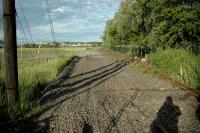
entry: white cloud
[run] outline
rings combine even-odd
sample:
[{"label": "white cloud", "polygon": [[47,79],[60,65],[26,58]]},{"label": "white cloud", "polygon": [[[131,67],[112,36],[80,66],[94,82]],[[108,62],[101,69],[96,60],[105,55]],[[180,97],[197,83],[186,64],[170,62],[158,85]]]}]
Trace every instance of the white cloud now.
[{"label": "white cloud", "polygon": [[[93,41],[98,40],[104,29],[105,24],[106,20],[110,19],[113,15],[119,6],[120,0],[49,0],[49,4],[53,21],[54,29],[56,34],[57,40],[63,39],[67,41],[68,39],[76,41],[89,40],[93,39]],[[29,16],[29,22],[31,26],[31,32],[33,33],[33,37],[36,41],[41,38],[43,32],[47,34],[49,40],[51,40],[50,27],[48,23],[48,16],[45,7],[44,2],[39,2],[42,0],[23,0],[25,5],[24,4],[26,16]],[[18,8],[18,12],[20,15],[20,11]]]},{"label": "white cloud", "polygon": [[63,1],[70,2],[78,3],[78,0],[65,0]]},{"label": "white cloud", "polygon": [[73,10],[71,7],[64,6],[60,6],[60,7],[52,10],[53,13],[59,13],[57,12],[63,13],[67,11],[70,12]]}]

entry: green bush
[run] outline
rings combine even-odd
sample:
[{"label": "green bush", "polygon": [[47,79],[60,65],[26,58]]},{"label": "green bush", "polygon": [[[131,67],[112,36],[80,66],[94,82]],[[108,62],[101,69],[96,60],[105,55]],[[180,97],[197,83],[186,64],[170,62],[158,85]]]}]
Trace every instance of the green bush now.
[{"label": "green bush", "polygon": [[194,56],[196,55],[193,55],[189,52],[183,49],[168,49],[164,50],[162,49],[158,49],[157,52],[153,53],[151,53],[148,57],[148,63],[150,63],[153,67],[154,68],[171,76],[173,79],[178,80],[179,80],[187,85],[191,86],[195,88],[199,88],[200,86],[200,55]]}]

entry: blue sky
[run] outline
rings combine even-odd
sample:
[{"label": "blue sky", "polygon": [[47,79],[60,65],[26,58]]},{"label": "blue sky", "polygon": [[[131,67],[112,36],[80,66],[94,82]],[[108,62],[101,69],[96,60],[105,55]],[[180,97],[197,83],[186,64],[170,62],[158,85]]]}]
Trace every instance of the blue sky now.
[{"label": "blue sky", "polygon": [[[105,24],[107,20],[112,18],[118,7],[120,3],[120,0],[49,0],[49,3],[52,15],[56,38],[59,41],[101,41],[100,37],[104,30]],[[45,0],[21,0],[25,11],[25,14],[29,23],[31,32],[33,36],[34,41],[37,42],[42,39],[42,40],[46,40],[51,41],[50,27],[48,23],[48,19],[45,6]],[[16,8],[19,15],[28,38],[30,40],[21,10],[19,4],[19,0],[16,0]],[[18,30],[18,38],[22,37],[21,36],[21,32],[22,31]],[[1,15],[2,13],[2,8],[0,5]],[[1,4],[3,0],[0,0]]]}]

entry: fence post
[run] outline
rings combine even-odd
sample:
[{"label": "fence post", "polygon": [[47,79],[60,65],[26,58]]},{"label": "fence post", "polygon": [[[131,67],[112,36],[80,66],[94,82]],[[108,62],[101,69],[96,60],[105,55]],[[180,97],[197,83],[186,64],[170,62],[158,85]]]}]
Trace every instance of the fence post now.
[{"label": "fence post", "polygon": [[40,45],[39,45],[37,53],[37,60],[39,58],[40,50]]}]

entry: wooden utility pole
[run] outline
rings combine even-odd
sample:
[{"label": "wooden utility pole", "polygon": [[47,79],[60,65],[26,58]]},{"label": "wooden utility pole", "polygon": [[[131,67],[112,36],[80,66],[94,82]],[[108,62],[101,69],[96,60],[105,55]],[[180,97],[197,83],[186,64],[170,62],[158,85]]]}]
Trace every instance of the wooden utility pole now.
[{"label": "wooden utility pole", "polygon": [[3,18],[4,36],[5,44],[4,48],[5,62],[5,82],[7,98],[7,106],[10,107],[14,105],[15,105],[19,98],[18,83],[18,75],[17,56],[17,49],[16,30],[16,15],[15,4],[15,0],[2,0],[3,10]]}]

